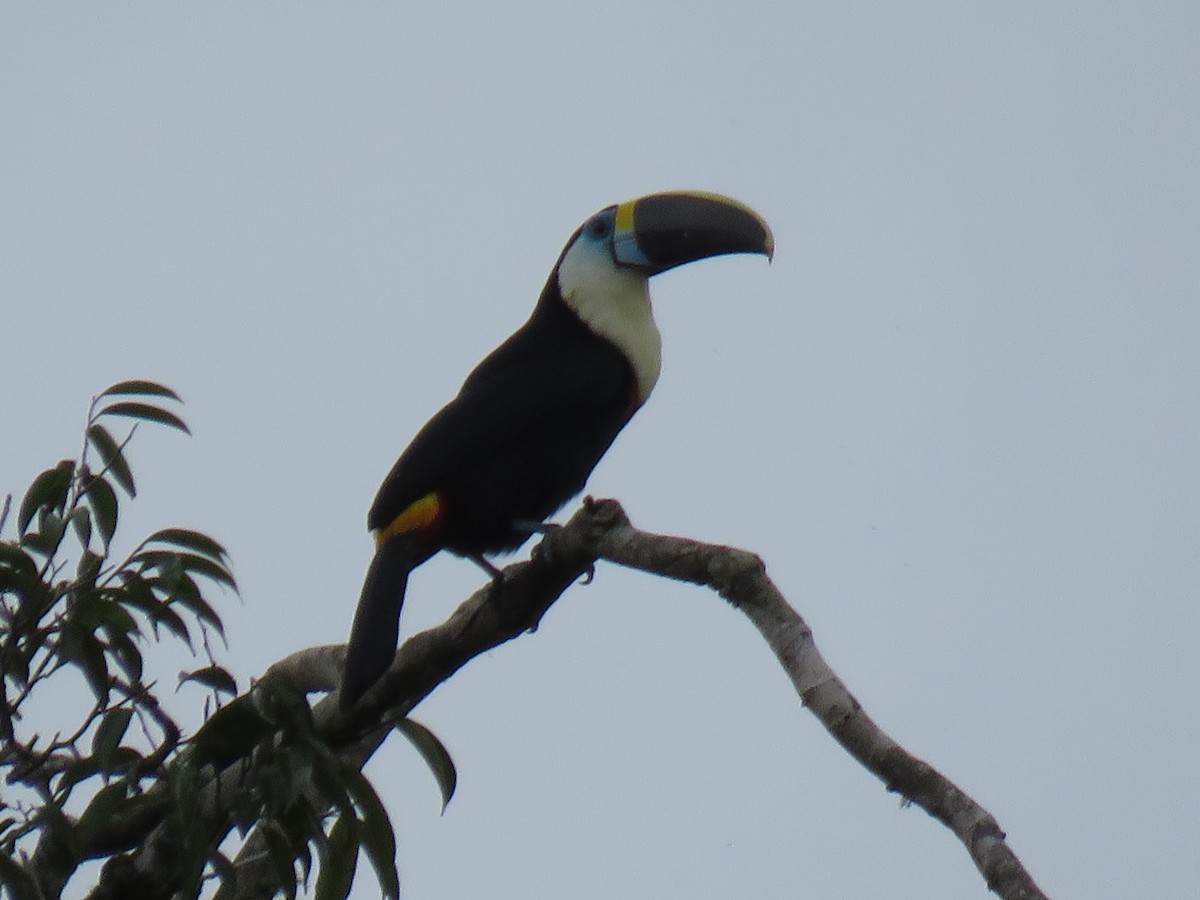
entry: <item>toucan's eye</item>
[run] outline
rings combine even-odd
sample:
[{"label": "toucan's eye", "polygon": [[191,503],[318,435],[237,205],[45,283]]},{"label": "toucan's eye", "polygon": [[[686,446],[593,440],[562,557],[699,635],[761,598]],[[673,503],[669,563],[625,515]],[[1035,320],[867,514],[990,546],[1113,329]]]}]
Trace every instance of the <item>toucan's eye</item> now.
[{"label": "toucan's eye", "polygon": [[595,239],[603,239],[609,237],[612,232],[612,219],[610,215],[602,214],[590,219],[585,226],[585,230],[588,235]]}]

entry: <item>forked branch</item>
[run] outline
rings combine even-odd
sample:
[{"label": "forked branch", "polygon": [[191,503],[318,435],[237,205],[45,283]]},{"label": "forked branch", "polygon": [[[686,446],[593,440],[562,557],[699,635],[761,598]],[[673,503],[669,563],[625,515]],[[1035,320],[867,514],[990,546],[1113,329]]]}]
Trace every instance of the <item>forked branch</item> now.
[{"label": "forked branch", "polygon": [[[710,587],[753,621],[789,677],[801,701],[845,749],[893,791],[947,825],[962,842],[992,891],[1007,900],[1046,900],[1008,844],[998,822],[972,798],[929,765],[907,752],[873,722],[819,653],[809,627],[768,578],[761,558],[744,550],[644,532],[633,528],[617,501],[588,499],[566,525],[549,533],[535,549],[532,560],[507,567],[501,591],[486,587],[465,601],[445,623],[406,640],[389,671],[348,716],[341,713],[332,695],[316,707],[317,726],[357,765],[365,763],[386,733],[387,723],[410,711],[428,694],[476,656],[535,627],[551,604],[599,559],[661,576]],[[281,679],[304,691],[334,690],[345,648],[323,647],[300,652],[273,666],[266,677]],[[222,890],[221,898],[268,896],[272,877],[253,836],[237,862],[239,886]],[[208,797],[219,805],[221,793],[215,789]],[[151,860],[144,856],[136,862],[144,866]]]}]

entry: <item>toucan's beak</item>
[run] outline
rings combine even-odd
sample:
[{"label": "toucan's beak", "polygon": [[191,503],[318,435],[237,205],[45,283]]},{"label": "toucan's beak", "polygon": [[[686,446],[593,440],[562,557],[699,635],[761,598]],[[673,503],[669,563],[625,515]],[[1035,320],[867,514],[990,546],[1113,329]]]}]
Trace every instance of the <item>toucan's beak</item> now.
[{"label": "toucan's beak", "polygon": [[613,245],[614,257],[619,264],[642,269],[653,275],[692,261],[723,254],[742,253],[759,253],[771,258],[774,250],[774,240],[769,227],[761,216],[742,203],[718,194],[702,192],[670,192],[650,195],[623,203],[617,207]]}]

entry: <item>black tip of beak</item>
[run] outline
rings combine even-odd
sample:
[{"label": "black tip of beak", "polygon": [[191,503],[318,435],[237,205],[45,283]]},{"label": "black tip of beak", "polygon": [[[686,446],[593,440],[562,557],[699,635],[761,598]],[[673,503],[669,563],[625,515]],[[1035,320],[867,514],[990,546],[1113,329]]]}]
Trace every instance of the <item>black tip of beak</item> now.
[{"label": "black tip of beak", "polygon": [[723,254],[756,253],[771,257],[774,249],[773,237],[764,220],[748,207],[729,198],[708,194],[677,192],[650,195],[635,201],[633,226],[638,245],[655,273],[693,261]]}]

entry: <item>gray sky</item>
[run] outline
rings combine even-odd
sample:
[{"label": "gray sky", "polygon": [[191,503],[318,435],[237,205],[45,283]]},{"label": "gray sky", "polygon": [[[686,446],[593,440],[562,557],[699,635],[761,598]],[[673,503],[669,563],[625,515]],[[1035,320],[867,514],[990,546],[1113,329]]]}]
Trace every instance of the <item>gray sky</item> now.
[{"label": "gray sky", "polygon": [[[638,526],[753,548],[814,629],[823,652],[883,728],[990,808],[1045,891],[1058,898],[1194,897],[1200,879],[1197,679],[1200,591],[1200,6],[1176,4],[750,3],[439,5],[5,5],[0,14],[0,318],[7,387],[0,394],[0,491],[21,491],[42,466],[76,452],[89,395],[122,377],[154,377],[181,391],[195,438],[143,431],[131,452],[142,494],[122,520],[125,540],[170,523],[206,529],[230,546],[246,602],[225,602],[232,668],[244,680],[293,649],[344,639],[371,548],[364,513],[394,457],[479,358],[525,319],[566,236],[600,206],[655,190],[692,186],[732,194],[761,210],[776,230],[776,262],[729,258],[677,270],[653,285],[666,358],[657,392],[595,472],[589,491],[621,498]],[[442,817],[433,780],[401,739],[370,770],[397,819],[406,898],[985,898],[986,890],[955,838],[920,811],[902,808],[797,706],[785,678],[749,625],[712,595],[603,567],[593,586],[574,588],[536,632],[475,662],[419,709],[460,765],[460,792]],[[415,576],[401,626],[406,634],[440,621],[481,577],[471,564],[447,558]],[[356,896],[375,894],[368,871]]]}]

